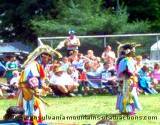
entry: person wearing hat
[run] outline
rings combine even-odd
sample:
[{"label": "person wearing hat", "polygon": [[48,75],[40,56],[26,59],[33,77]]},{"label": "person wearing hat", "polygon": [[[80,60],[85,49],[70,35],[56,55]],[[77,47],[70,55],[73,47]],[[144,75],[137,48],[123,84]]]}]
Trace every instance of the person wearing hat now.
[{"label": "person wearing hat", "polygon": [[[45,91],[49,91],[49,89],[46,85],[45,82],[46,76],[45,71],[43,65],[39,63],[40,62],[36,60],[31,62],[24,68],[24,69],[21,73],[20,79],[19,82],[19,86],[20,92],[18,102],[18,106],[23,107],[23,108],[25,112],[24,114],[27,119],[25,120],[29,120],[32,119],[31,122],[33,122],[33,125],[36,125],[38,121],[38,123],[42,123],[42,116],[44,116],[45,115],[44,104],[39,97],[42,96],[42,93],[45,89]],[[47,64],[47,60],[45,57],[41,57],[43,61],[45,61]],[[33,119],[31,118],[35,116],[39,120]],[[41,54],[40,56],[42,56]]]},{"label": "person wearing hat", "polygon": [[68,34],[69,32],[69,36],[66,40],[65,38],[64,44],[67,50],[67,55],[69,56],[70,55],[70,51],[78,50],[79,45],[80,47],[80,42],[79,38],[75,35],[75,31],[73,30],[69,30]]},{"label": "person wearing hat", "polygon": [[[46,85],[47,77],[45,70],[46,65],[48,64],[51,59],[51,57],[57,55],[61,58],[61,54],[54,50],[49,46],[41,43],[32,53],[31,52],[22,66],[22,69],[19,81],[19,91],[20,89],[18,100],[18,106],[23,108],[24,110],[24,118],[27,118],[24,120],[30,120],[30,123],[31,121],[33,125],[37,125],[38,123],[42,123],[43,121],[42,117],[45,116],[45,110],[44,105],[48,105],[49,104],[40,97],[47,93],[51,89]],[[33,117],[36,117],[36,119],[33,119]]]},{"label": "person wearing hat", "polygon": [[74,96],[73,91],[77,88],[79,84],[73,79],[72,78],[69,74],[64,71],[61,66],[57,66],[54,70],[54,74],[51,77],[50,81],[50,85],[55,94],[61,96]]}]

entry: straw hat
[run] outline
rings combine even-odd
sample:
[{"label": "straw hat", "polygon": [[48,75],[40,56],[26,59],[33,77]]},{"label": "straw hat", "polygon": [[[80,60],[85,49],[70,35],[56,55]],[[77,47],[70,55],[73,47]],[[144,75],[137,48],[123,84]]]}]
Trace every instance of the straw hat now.
[{"label": "straw hat", "polygon": [[39,46],[31,53],[28,55],[27,59],[22,66],[22,67],[26,67],[25,66],[33,61],[38,57],[44,53],[47,53],[48,55],[55,56],[55,55],[59,57],[57,58],[61,58],[62,57],[61,53],[60,53],[57,51],[51,48],[50,46],[46,45],[45,45],[41,42],[39,42]]},{"label": "straw hat", "polygon": [[141,61],[142,60],[142,56],[138,55],[140,56],[136,56],[136,60]]},{"label": "straw hat", "polygon": [[61,68],[60,66],[56,68],[54,72],[56,73],[61,72],[63,72],[62,66]]}]

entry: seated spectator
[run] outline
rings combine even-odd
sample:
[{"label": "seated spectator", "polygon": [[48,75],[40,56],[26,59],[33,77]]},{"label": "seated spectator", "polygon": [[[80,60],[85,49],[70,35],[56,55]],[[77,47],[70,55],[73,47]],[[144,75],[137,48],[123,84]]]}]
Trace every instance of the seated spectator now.
[{"label": "seated spectator", "polygon": [[[79,83],[78,92],[85,95],[89,95],[88,94],[89,89],[86,75],[86,71],[84,70],[79,70]],[[82,91],[83,88],[84,91]]]},{"label": "seated spectator", "polygon": [[155,84],[156,82],[156,84],[160,83],[160,65],[156,63],[154,66],[154,68],[152,72],[151,71],[151,76]]},{"label": "seated spectator", "polygon": [[146,54],[145,54],[141,57],[144,57],[142,59],[142,63],[146,65],[147,65],[150,60],[148,55]]},{"label": "seated spectator", "polygon": [[12,98],[16,97],[18,90],[18,84],[20,76],[19,78],[19,72],[18,71],[14,71],[13,73],[13,77],[10,81],[10,82],[9,86],[8,84],[1,84],[0,87],[0,96],[3,97],[3,92],[6,92],[7,94],[7,98]]},{"label": "seated spectator", "polygon": [[72,64],[73,61],[78,59],[79,50],[78,52],[78,50],[74,50],[72,56],[71,54],[68,58],[69,62],[71,62]]},{"label": "seated spectator", "polygon": [[117,80],[115,67],[114,67],[112,63],[106,62],[104,64],[104,69],[101,74],[102,74],[102,84],[108,89],[109,93],[113,94],[117,94],[118,90],[117,84],[116,80]]},{"label": "seated spectator", "polygon": [[157,91],[153,88],[153,84],[151,79],[148,75],[148,67],[147,66],[143,66],[141,69],[140,71],[139,69],[138,76],[138,81],[139,87],[146,93],[144,94],[149,94],[147,93],[152,94],[157,94]]},{"label": "seated spectator", "polygon": [[88,50],[87,53],[86,57],[90,60],[94,60],[96,58],[94,54],[93,50]]},{"label": "seated spectator", "polygon": [[61,64],[58,60],[54,60],[52,63],[51,67],[50,65],[49,74],[49,79],[50,79],[56,68],[61,66]]},{"label": "seated spectator", "polygon": [[108,45],[105,49],[103,53],[102,52],[102,56],[101,56],[104,61],[105,62],[109,62],[114,64],[116,59],[116,57],[114,51],[113,52],[111,46]]},{"label": "seated spectator", "polygon": [[13,73],[13,77],[10,81],[10,87],[12,91],[11,95],[14,97],[16,96],[18,91],[18,87],[20,76],[19,72],[18,71],[14,71]]},{"label": "seated spectator", "polygon": [[100,90],[104,89],[102,88],[101,79],[101,73],[103,69],[103,66],[100,61],[100,58],[96,57],[94,58],[92,62],[89,62],[85,63],[86,77],[88,85],[92,90],[93,88],[93,94],[96,94],[97,92],[99,93],[103,92]]},{"label": "seated spectator", "polygon": [[142,61],[142,56],[136,56],[135,60],[136,62],[136,69],[137,73],[143,66]]},{"label": "seated spectator", "polygon": [[55,94],[57,95],[68,96],[68,95],[72,96],[74,91],[78,86],[78,83],[77,83],[72,79],[70,75],[69,75],[65,72],[59,67],[57,67],[54,72],[54,73],[51,78],[50,81],[50,86]]},{"label": "seated spectator", "polygon": [[88,62],[87,61],[84,65],[84,68],[86,72],[90,72],[91,71],[91,67],[92,67],[90,63]]},{"label": "seated spectator", "polygon": [[68,75],[70,75],[73,80],[77,83],[78,83],[78,79],[79,75],[78,71],[72,66],[68,67],[67,71]]},{"label": "seated spectator", "polygon": [[78,70],[83,70],[84,69],[84,65],[85,63],[83,58],[83,54],[79,53],[78,56],[78,58],[74,59],[76,60],[73,60],[71,65],[77,69]]},{"label": "seated spectator", "polygon": [[101,72],[103,69],[103,64],[101,63],[101,59],[98,57],[97,57],[92,61],[94,62],[90,63],[91,67],[91,71],[99,73],[101,73]]},{"label": "seated spectator", "polygon": [[61,68],[64,69],[62,70],[66,72],[69,67],[71,64],[68,59],[67,57],[63,57],[62,59]]},{"label": "seated spectator", "polygon": [[86,86],[88,84],[84,82],[85,77],[83,76],[84,74],[84,72],[79,69],[78,71],[75,67],[71,66],[70,66],[67,71],[67,72],[75,82],[79,84],[78,89],[79,90],[75,93],[79,96],[82,96],[83,92],[82,91],[83,86],[84,88],[85,93],[84,91],[85,94],[87,91]]}]

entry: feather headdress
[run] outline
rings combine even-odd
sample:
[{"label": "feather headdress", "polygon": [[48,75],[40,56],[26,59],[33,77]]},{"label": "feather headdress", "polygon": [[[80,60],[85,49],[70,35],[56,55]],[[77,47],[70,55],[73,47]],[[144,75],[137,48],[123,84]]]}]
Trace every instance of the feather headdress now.
[{"label": "feather headdress", "polygon": [[39,56],[43,53],[47,53],[52,56],[55,55],[53,56],[58,56],[58,58],[61,58],[62,57],[61,53],[60,53],[57,51],[51,48],[50,46],[46,45],[44,45],[41,41],[40,43],[39,41],[38,46],[33,52],[28,55],[27,59],[22,66],[23,67],[24,67],[28,64],[33,61]]},{"label": "feather headdress", "polygon": [[130,43],[120,43],[118,40],[117,43],[118,44],[117,53],[118,57],[122,51],[125,51],[126,54],[132,51],[133,51],[134,48],[142,46],[140,45],[142,44],[132,43],[134,42]]}]

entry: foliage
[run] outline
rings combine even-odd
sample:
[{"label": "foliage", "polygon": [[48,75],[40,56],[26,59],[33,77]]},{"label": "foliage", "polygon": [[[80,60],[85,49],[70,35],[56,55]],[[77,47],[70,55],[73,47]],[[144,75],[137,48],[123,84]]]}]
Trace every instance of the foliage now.
[{"label": "foliage", "polygon": [[159,32],[160,26],[160,1],[158,0],[140,0],[142,1],[138,0],[121,0],[121,3],[125,3],[123,4],[127,6],[127,11],[129,14],[129,18],[131,22],[134,20],[149,20],[151,22],[152,30],[152,31],[156,31]]},{"label": "foliage", "polygon": [[[140,33],[147,32],[149,29],[148,22],[146,21],[136,21],[132,23],[128,23],[128,15],[126,12],[126,8],[122,8],[121,13],[118,13],[104,9],[103,10],[102,4],[103,6],[103,1],[99,0],[96,1],[92,0],[87,1],[85,0],[81,0],[81,2],[77,2],[76,0],[70,0],[66,5],[64,1],[60,0],[57,4],[57,9],[59,13],[55,19],[52,19],[48,20],[44,17],[39,17],[35,19],[32,20],[32,24],[34,29],[40,36],[51,36],[62,35],[66,35],[68,30],[71,28],[75,29],[76,31],[79,35],[83,35],[92,34],[92,35],[97,34],[106,34],[127,33]],[[141,30],[137,30],[138,27]]]},{"label": "foliage", "polygon": [[[124,1],[124,4],[121,0],[119,3],[115,0],[111,1],[99,0],[43,0],[13,0],[15,1],[7,0],[0,0],[0,20],[2,21],[0,24],[0,33],[1,37],[9,39],[19,39],[31,41],[36,41],[38,36],[57,36],[68,35],[68,31],[70,28],[75,29],[78,35],[91,35],[114,34],[118,34],[139,33],[143,33],[150,32],[150,26],[155,27],[159,24],[157,19],[158,19],[159,1],[153,0],[157,3],[153,3],[149,0],[151,6],[148,6],[152,9],[148,9],[148,11],[153,9],[156,5],[157,10],[150,12],[157,12],[154,14],[155,23],[150,23],[150,17],[147,22],[146,18],[141,17],[145,17],[137,14],[139,10],[131,10],[135,8],[132,4],[138,7],[138,0],[134,1]],[[99,46],[99,42],[94,40],[91,42],[96,42],[94,46]],[[137,17],[133,19],[132,17],[134,12]],[[115,45],[111,38],[111,45]],[[142,1],[140,7],[144,6]],[[144,22],[139,20],[144,19]]]},{"label": "foliage", "polygon": [[15,1],[9,0],[1,0],[0,3],[0,19],[1,21],[0,26],[0,30],[1,36],[6,38],[9,39],[13,39],[17,38],[17,39],[21,38],[24,40],[28,39],[29,40],[33,41],[37,38],[37,34],[33,31],[32,26],[32,25],[29,20],[36,16],[40,15],[46,12],[50,7],[50,0],[28,0],[13,0]]}]

